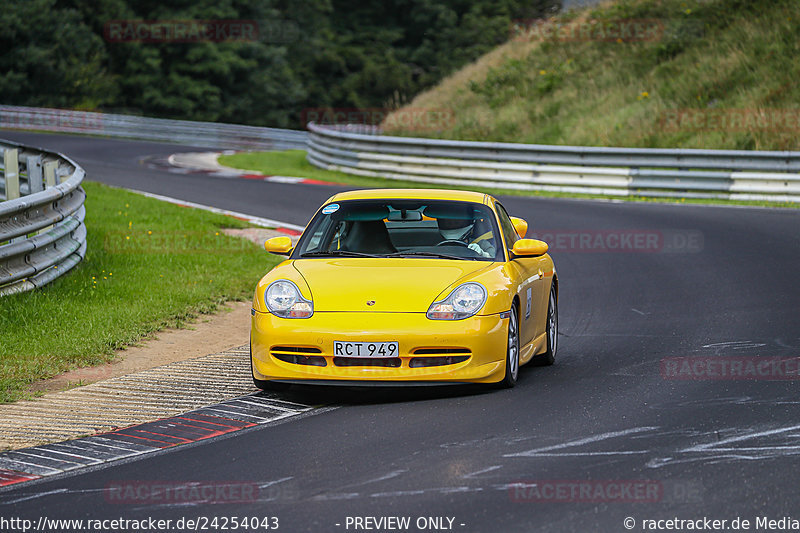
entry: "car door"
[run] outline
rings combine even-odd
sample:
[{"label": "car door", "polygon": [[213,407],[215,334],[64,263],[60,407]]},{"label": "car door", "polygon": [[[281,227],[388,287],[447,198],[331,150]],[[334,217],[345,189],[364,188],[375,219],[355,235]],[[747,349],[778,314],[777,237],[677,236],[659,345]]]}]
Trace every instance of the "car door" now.
[{"label": "car door", "polygon": [[544,333],[546,325],[546,308],[542,310],[544,298],[545,276],[547,265],[546,256],[536,257],[512,257],[511,252],[514,242],[520,238],[517,234],[506,210],[500,203],[496,203],[496,209],[506,245],[511,259],[509,263],[510,270],[516,278],[520,305],[519,321],[521,346],[528,344],[536,337]]}]

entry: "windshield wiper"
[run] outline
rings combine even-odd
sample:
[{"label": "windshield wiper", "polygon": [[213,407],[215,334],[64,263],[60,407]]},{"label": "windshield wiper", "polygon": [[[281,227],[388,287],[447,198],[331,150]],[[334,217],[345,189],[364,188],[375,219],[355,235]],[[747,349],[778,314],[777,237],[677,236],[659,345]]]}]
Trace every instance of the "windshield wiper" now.
[{"label": "windshield wiper", "polygon": [[366,257],[371,258],[384,257],[379,255],[357,252],[345,250],[333,250],[335,251],[317,252],[307,252],[300,255],[300,257],[328,257],[332,256],[355,257]]},{"label": "windshield wiper", "polygon": [[444,259],[459,260],[475,260],[472,258],[468,258],[445,254],[438,253],[434,252],[418,251],[407,251],[403,252],[398,252],[390,254],[385,255],[384,257],[391,257],[414,256],[432,257]]}]

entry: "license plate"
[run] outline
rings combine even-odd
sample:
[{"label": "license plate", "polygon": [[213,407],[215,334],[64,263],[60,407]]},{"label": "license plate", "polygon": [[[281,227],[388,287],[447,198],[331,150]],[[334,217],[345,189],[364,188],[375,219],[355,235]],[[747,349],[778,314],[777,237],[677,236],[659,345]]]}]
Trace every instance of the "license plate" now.
[{"label": "license plate", "polygon": [[334,356],[343,357],[383,358],[397,357],[399,353],[398,342],[352,342],[334,341]]}]

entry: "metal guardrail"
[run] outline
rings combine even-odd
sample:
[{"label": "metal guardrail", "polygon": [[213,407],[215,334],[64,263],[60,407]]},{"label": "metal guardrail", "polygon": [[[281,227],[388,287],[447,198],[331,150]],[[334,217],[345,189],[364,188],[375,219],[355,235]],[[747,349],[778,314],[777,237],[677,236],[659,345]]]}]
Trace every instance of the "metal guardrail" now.
[{"label": "metal guardrail", "polygon": [[0,128],[77,133],[182,144],[215,149],[245,149],[272,150],[305,149],[308,133],[304,131],[207,122],[174,120],[68,110],[0,105]]},{"label": "metal guardrail", "polygon": [[468,185],[507,189],[583,193],[613,196],[636,196],[757,200],[800,202],[800,152],[585,147],[443,140],[380,135],[379,129],[360,126],[326,126],[308,123],[307,160],[316,166],[357,175],[372,176],[406,181],[454,185]]},{"label": "metal guardrail", "polygon": [[86,252],[86,229],[83,223],[85,215],[85,193],[80,186],[85,174],[83,169],[65,156],[0,140],[0,158],[2,162],[0,177],[0,296],[40,287],[66,273],[82,260]]}]

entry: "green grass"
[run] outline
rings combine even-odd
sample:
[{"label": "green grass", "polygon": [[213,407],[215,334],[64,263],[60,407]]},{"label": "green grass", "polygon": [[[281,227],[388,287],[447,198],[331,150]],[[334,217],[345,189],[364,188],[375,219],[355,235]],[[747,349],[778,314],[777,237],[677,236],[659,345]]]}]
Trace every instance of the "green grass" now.
[{"label": "green grass", "polygon": [[466,183],[458,186],[442,184],[405,181],[383,178],[359,176],[319,168],[309,164],[305,157],[306,152],[301,150],[291,150],[279,152],[249,152],[220,156],[219,163],[234,168],[257,171],[269,175],[281,175],[307,178],[349,185],[355,188],[430,188],[472,190],[495,195],[511,196],[577,198],[582,199],[616,199],[628,201],[710,205],[738,205],[799,208],[798,203],[784,202],[749,201],[715,199],[697,199],[638,197],[633,196],[614,197],[599,195],[542,191],[519,191],[515,190],[472,186]]},{"label": "green grass", "polygon": [[311,164],[306,159],[306,150],[288,150],[277,152],[244,152],[231,155],[223,155],[218,158],[220,164],[234,168],[257,171],[267,175],[280,175],[305,178],[360,187],[424,187],[424,184],[405,182],[352,175],[341,172],[322,169]]},{"label": "green grass", "polygon": [[[451,112],[453,118],[441,129],[421,134],[440,138],[590,146],[664,147],[773,150],[800,150],[799,106],[800,42],[800,3],[795,0],[619,0],[613,4],[560,15],[552,24],[590,21],[655,20],[659,27],[656,38],[644,41],[528,39],[510,41],[415,98],[407,107]],[[783,124],[760,126],[753,123],[731,128],[711,122],[712,118],[744,110],[746,118],[777,116],[787,119]],[[693,117],[706,116],[709,122],[676,122],[669,117],[677,110],[689,110]],[[388,134],[417,136],[421,133],[388,127]],[[400,124],[389,116],[385,124]]]},{"label": "green grass", "polygon": [[101,364],[113,360],[115,350],[137,342],[166,327],[180,327],[199,314],[213,312],[225,301],[249,299],[259,278],[278,261],[250,241],[225,235],[219,231],[224,227],[247,227],[245,223],[231,217],[181,207],[96,183],[85,183],[88,239],[87,257],[70,273],[41,289],[0,299],[0,402],[8,402],[28,396],[26,389],[30,383],[79,367]]}]

